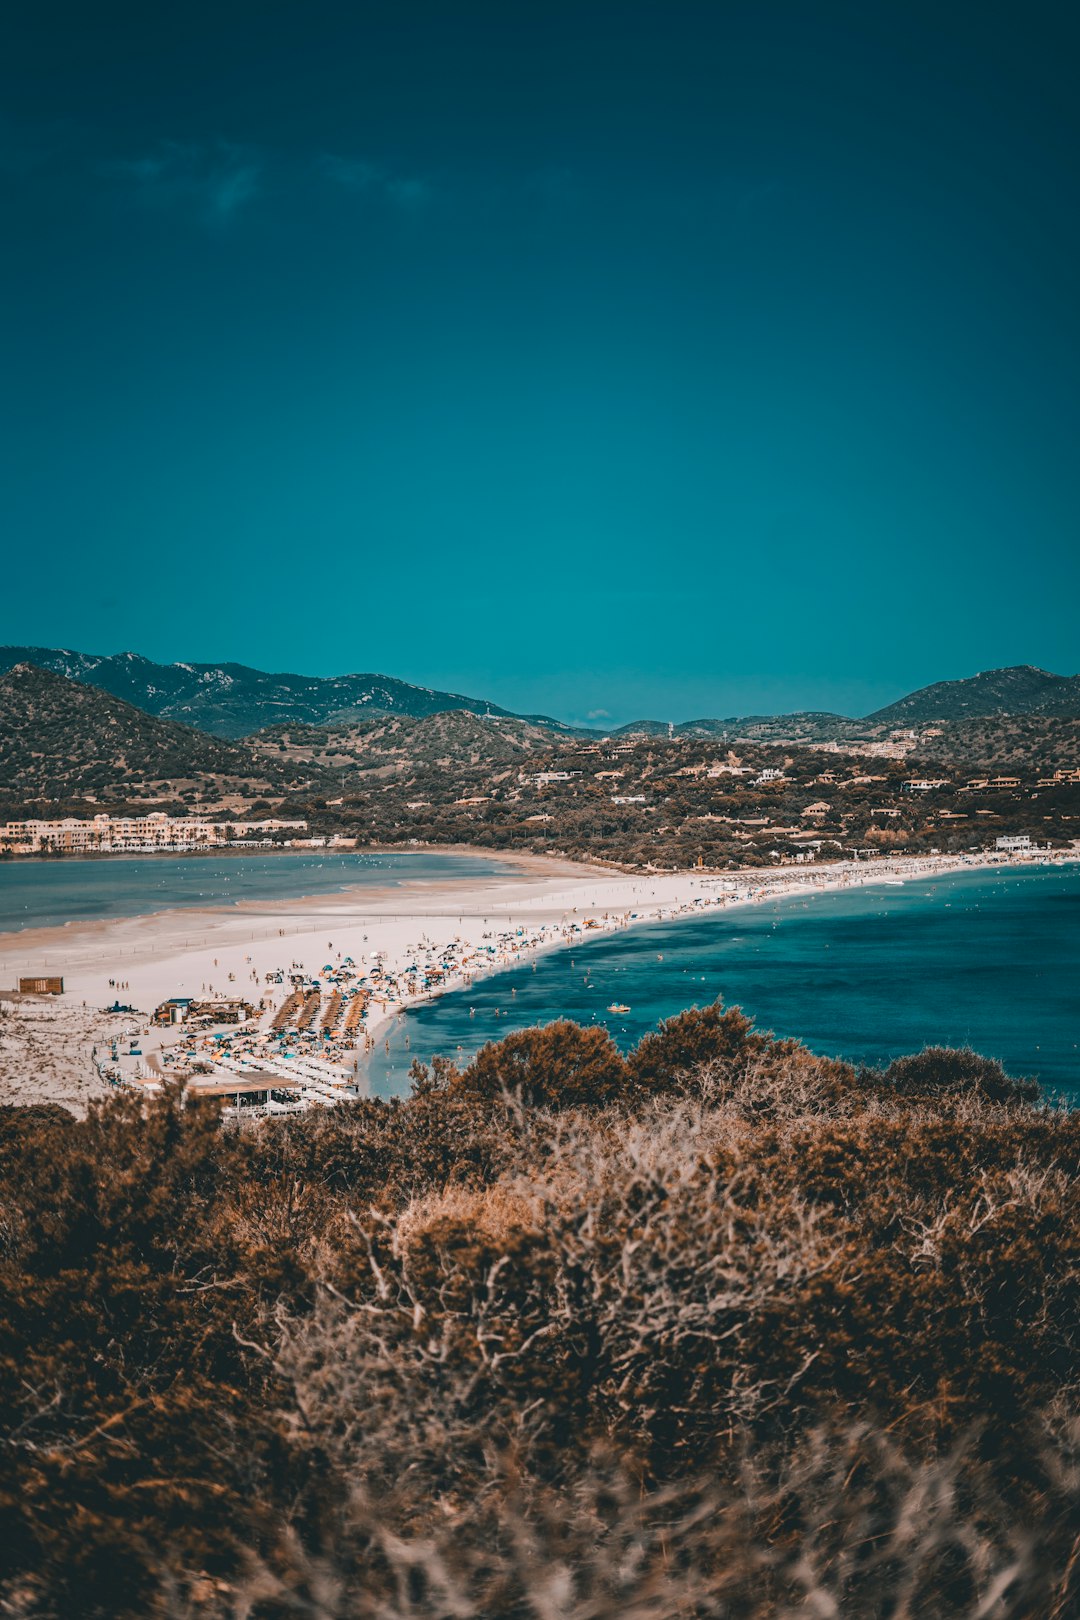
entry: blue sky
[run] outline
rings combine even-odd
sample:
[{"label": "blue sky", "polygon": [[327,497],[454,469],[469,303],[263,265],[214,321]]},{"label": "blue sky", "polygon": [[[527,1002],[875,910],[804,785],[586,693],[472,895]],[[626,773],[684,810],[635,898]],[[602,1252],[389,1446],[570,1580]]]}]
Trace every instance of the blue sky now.
[{"label": "blue sky", "polygon": [[334,673],[370,669],[575,719],[675,718],[815,706],[860,713],[923,683],[1018,661],[1077,670],[1080,187],[1079,12],[1063,6],[718,3],[306,4],[38,4],[8,14],[0,66],[0,176],[5,224],[0,260],[0,516],[7,539],[0,640]]}]

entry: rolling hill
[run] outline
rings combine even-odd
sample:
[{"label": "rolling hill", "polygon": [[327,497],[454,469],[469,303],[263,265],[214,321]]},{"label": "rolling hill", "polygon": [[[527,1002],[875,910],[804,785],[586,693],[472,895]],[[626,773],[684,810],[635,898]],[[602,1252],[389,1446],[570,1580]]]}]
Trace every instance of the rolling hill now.
[{"label": "rolling hill", "polygon": [[243,803],[305,789],[318,773],[291,760],[262,756],[246,745],[217,738],[187,726],[156,717],[101,690],[25,663],[0,676],[0,797],[9,807],[49,800],[59,804],[88,800],[102,805],[182,799],[204,803]]},{"label": "rolling hill", "polygon": [[1080,676],[1058,676],[1028,664],[984,672],[965,679],[936,683],[915,692],[865,717],[866,722],[896,727],[943,721],[979,719],[998,715],[1036,715],[1080,717]]},{"label": "rolling hill", "polygon": [[757,742],[805,744],[809,742],[834,740],[862,727],[864,723],[828,712],[796,712],[775,716],[752,715],[699,719],[670,725],[657,721],[639,721],[621,727],[616,735],[628,737],[662,736],[725,740],[737,739]]},{"label": "rolling hill", "polygon": [[566,736],[526,720],[508,716],[481,716],[460,709],[422,717],[402,716],[373,718],[351,725],[324,726],[284,725],[269,728],[249,738],[250,745],[262,755],[335,772],[345,771],[382,774],[407,767],[424,770],[470,767],[499,768],[563,743]]}]

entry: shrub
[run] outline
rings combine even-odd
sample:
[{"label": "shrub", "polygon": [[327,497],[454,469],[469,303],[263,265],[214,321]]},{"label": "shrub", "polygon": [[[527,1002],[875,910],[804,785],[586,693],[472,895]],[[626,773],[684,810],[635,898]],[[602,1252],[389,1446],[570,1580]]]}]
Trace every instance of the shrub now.
[{"label": "shrub", "polygon": [[744,1060],[766,1047],[766,1038],[754,1032],[751,1021],[737,1007],[725,1009],[720,999],[703,1008],[691,1008],[661,1023],[659,1029],[643,1038],[629,1059],[630,1076],[636,1085],[655,1093],[683,1090],[697,1069],[714,1061]]},{"label": "shrub", "polygon": [[40,1108],[0,1112],[0,1612],[18,1620],[421,1620],[455,1614],[461,1620],[665,1620],[674,1615],[762,1620],[830,1613],[854,1620],[1063,1620],[1080,1612],[1075,1536],[1080,1458],[1080,1115],[1033,1107],[998,1068],[966,1053],[931,1052],[869,1075],[752,1031],[740,1013],[715,1006],[669,1022],[624,1063],[602,1030],[555,1024],[489,1046],[464,1073],[441,1064],[413,1096],[221,1130],[216,1113],[171,1094],[146,1104],[117,1094],[79,1121]]},{"label": "shrub", "polygon": [[1040,1088],[1035,1080],[1010,1078],[999,1061],[984,1057],[967,1048],[929,1047],[920,1052],[895,1060],[884,1073],[884,1083],[898,1095],[913,1099],[951,1097],[974,1095],[996,1102],[1030,1102],[1038,1099]]},{"label": "shrub", "polygon": [[586,1028],[564,1020],[514,1033],[500,1042],[486,1044],[465,1071],[450,1082],[460,1094],[490,1099],[517,1095],[526,1106],[556,1110],[578,1106],[601,1106],[624,1097],[628,1081],[627,1066],[606,1029],[599,1027]]}]

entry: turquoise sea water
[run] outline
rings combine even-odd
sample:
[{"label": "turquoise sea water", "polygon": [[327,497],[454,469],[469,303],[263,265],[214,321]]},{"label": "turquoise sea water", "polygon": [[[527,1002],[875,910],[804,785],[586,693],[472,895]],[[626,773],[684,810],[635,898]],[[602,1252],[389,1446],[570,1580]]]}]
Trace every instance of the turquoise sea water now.
[{"label": "turquoise sea water", "polygon": [[[380,1044],[368,1070],[375,1095],[405,1092],[409,1063],[440,1053],[459,1060],[517,1028],[561,1017],[606,1025],[623,1050],[633,1046],[658,1020],[719,996],[751,1013],[759,1027],[803,1039],[814,1050],[876,1065],[929,1044],[969,1045],[1001,1059],[1012,1072],[1038,1075],[1044,1085],[1080,1103],[1080,865],[972,873],[781,900],[708,917],[645,926],[544,955],[411,1011],[392,1030],[388,1056]],[[629,1004],[628,1014],[609,1014],[611,1003]]]},{"label": "turquoise sea water", "polygon": [[516,869],[494,858],[427,852],[360,854],[325,850],[253,855],[206,855],[0,861],[0,934],[29,928],[147,914],[177,907],[208,907],[336,893],[355,886],[385,888],[407,883],[440,882],[486,876],[511,876]]}]

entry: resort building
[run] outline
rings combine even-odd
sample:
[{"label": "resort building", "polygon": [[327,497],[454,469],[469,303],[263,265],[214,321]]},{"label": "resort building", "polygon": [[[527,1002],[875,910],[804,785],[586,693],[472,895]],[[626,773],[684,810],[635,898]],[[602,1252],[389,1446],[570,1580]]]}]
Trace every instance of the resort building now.
[{"label": "resort building", "polygon": [[141,817],[112,817],[102,813],[89,820],[74,819],[11,821],[0,824],[0,852],[16,854],[54,853],[61,854],[80,854],[174,850],[188,851],[205,847],[220,847],[235,841],[285,830],[306,830],[307,822],[269,819],[257,821],[213,821],[197,817],[171,817],[160,811]]},{"label": "resort building", "polygon": [[962,792],[1017,790],[1020,786],[1020,777],[1002,775],[994,777],[982,777],[970,779],[964,788],[959,790]]}]

